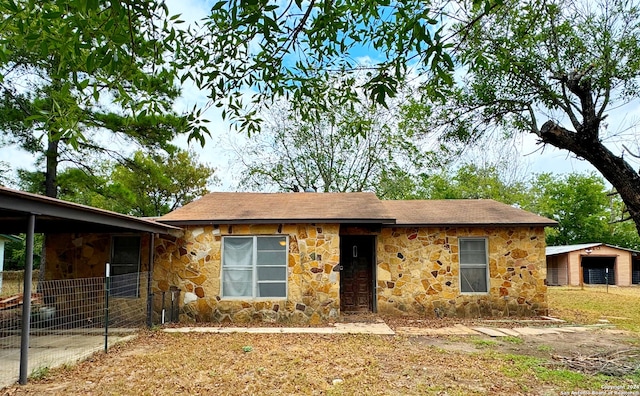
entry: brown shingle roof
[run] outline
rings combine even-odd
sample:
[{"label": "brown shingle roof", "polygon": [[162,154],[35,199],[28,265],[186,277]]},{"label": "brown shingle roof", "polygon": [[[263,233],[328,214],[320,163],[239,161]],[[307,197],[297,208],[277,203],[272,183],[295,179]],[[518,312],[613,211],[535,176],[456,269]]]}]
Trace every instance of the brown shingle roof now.
[{"label": "brown shingle roof", "polygon": [[557,222],[511,206],[490,199],[474,200],[417,200],[395,201],[382,201],[384,205],[395,218],[397,225],[434,226],[473,225],[493,225],[497,226],[520,225],[555,226]]},{"label": "brown shingle roof", "polygon": [[218,192],[208,194],[158,219],[159,222],[174,224],[233,223],[290,223],[303,222],[307,223],[320,222],[350,223],[354,222],[363,223],[394,223],[394,217],[389,214],[386,208],[374,193],[240,193]]}]

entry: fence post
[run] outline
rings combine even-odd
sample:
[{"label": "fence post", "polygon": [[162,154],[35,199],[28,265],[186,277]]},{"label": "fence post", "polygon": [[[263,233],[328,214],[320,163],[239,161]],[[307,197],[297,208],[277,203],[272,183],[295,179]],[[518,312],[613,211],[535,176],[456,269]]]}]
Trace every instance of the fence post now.
[{"label": "fence post", "polygon": [[109,305],[110,283],[110,264],[106,262],[105,271],[105,299],[104,310],[105,320],[104,318],[105,323],[104,344],[104,350],[106,354],[108,351],[108,334],[109,312]]},{"label": "fence post", "polygon": [[26,242],[24,284],[22,318],[22,328],[20,354],[19,384],[26,385],[28,378],[28,358],[30,327],[31,305],[32,272],[33,268],[33,253],[34,241],[35,215],[31,214],[29,217]]},{"label": "fence post", "polygon": [[170,286],[171,300],[171,306],[170,319],[171,323],[175,323],[179,322],[179,301],[181,289],[176,286]]}]

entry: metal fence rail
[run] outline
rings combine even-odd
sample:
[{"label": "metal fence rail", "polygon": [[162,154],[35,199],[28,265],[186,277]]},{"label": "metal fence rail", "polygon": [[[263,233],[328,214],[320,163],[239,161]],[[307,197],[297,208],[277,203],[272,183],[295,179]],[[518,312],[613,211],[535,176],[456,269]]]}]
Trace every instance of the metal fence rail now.
[{"label": "metal fence rail", "polygon": [[[130,335],[147,324],[147,273],[111,276],[108,295],[106,278],[92,278],[38,281],[33,278],[31,300],[32,307],[29,339],[28,366],[30,374],[35,374],[52,367],[76,362]],[[19,375],[23,295],[23,279],[15,274],[4,273],[0,296],[0,388],[17,382]]]}]

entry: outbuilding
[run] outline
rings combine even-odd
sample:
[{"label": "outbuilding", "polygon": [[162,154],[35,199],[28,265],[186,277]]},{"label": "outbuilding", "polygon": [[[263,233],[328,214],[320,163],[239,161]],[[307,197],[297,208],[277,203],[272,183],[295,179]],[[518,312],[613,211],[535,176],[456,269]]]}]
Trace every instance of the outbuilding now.
[{"label": "outbuilding", "polygon": [[547,275],[547,285],[564,285],[579,286],[585,284],[608,284],[621,286],[640,285],[640,251],[601,243],[582,244],[559,246],[550,246],[546,247]]}]

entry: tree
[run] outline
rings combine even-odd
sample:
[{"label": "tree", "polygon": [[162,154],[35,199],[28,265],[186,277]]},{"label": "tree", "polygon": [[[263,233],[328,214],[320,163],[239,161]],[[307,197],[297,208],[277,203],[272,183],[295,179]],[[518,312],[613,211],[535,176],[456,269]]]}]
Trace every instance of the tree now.
[{"label": "tree", "polygon": [[423,175],[421,186],[421,195],[428,199],[493,199],[508,204],[516,204],[521,205],[528,200],[526,180],[505,180],[505,168],[511,165],[504,163],[490,164],[482,167],[469,163],[459,167],[455,173],[446,171],[428,175]]},{"label": "tree", "polygon": [[9,163],[4,161],[0,161],[0,186],[3,186],[7,184],[11,181],[11,179],[8,175],[9,170],[11,169]]},{"label": "tree", "polygon": [[[429,94],[423,96],[430,114],[438,114],[444,138],[471,142],[480,135],[496,130],[509,134],[528,132],[535,134],[541,143],[558,147],[588,161],[610,182],[625,204],[628,216],[640,230],[640,176],[632,164],[640,149],[637,140],[608,130],[604,121],[611,110],[638,98],[640,78],[640,8],[635,1],[617,0],[604,0],[595,4],[587,1],[530,1],[509,1],[489,16],[483,15],[482,23],[473,24],[456,43],[458,59],[465,67],[466,74],[451,92],[447,103],[428,100]],[[464,20],[465,26],[481,14],[472,11]],[[618,145],[606,143],[608,139],[617,141]]]},{"label": "tree", "polygon": [[127,166],[116,162],[103,162],[91,168],[98,170],[92,174],[85,173],[82,169],[74,168],[66,169],[60,176],[61,197],[67,200],[136,216],[155,217],[163,215],[207,193],[209,185],[217,182],[213,168],[199,163],[196,154],[183,150],[178,150],[169,154],[146,154],[141,151],[136,151]]},{"label": "tree", "polygon": [[[320,120],[336,101],[341,107],[357,102],[360,90],[366,91],[366,96],[380,104],[387,104],[387,99],[396,95],[409,75],[421,75],[425,85],[435,94],[441,93],[440,87],[452,83],[453,62],[449,53],[451,48],[447,42],[450,36],[464,35],[469,26],[458,27],[456,32],[444,34],[447,21],[455,20],[458,5],[452,7],[450,2],[409,0],[394,2],[383,0],[346,1],[342,0],[290,0],[283,2],[272,0],[221,0],[214,3],[209,17],[183,32],[179,62],[189,66],[182,79],[191,79],[208,94],[213,105],[226,107],[222,115],[231,119],[237,127],[252,133],[258,131],[261,106],[275,103],[281,99],[292,102],[295,111],[306,120]],[[500,3],[489,0],[475,0],[462,3],[482,15]],[[380,58],[363,60],[363,53],[370,54],[372,49]]]},{"label": "tree", "polygon": [[548,229],[546,235],[548,245],[563,245],[598,242],[611,244],[629,248],[637,248],[640,244],[640,238],[633,228],[628,227],[629,223],[620,223],[616,222],[621,214],[621,203],[618,196],[609,194],[602,178],[594,173],[588,174],[582,174],[554,175],[547,173],[536,176],[531,182],[530,201],[523,206],[529,210],[558,221],[558,227]]},{"label": "tree", "polygon": [[539,214],[558,221],[558,226],[547,231],[547,244],[552,245],[565,245],[583,243],[608,242],[607,237],[608,223],[612,216],[609,210],[609,201],[606,195],[606,190],[602,179],[594,174],[585,176],[578,174],[570,174],[566,176],[559,176],[546,173],[537,176],[532,184],[532,203],[526,207]]},{"label": "tree", "polygon": [[[124,3],[117,1],[67,1],[1,0],[0,6],[0,123],[9,143],[16,143],[30,153],[41,153],[45,171],[45,195],[57,197],[57,173],[61,159],[81,164],[86,151],[106,151],[113,141],[101,143],[100,133],[110,131],[126,141],[147,148],[163,148],[176,134],[189,132],[196,137],[201,131],[193,121],[195,116],[183,117],[171,113],[172,103],[179,93],[173,82],[177,71],[165,57],[175,39],[172,24],[165,6],[158,1],[138,0]],[[77,149],[85,152],[73,155]]]},{"label": "tree", "polygon": [[319,122],[309,122],[296,117],[295,112],[285,106],[273,110],[267,123],[260,134],[256,135],[245,145],[234,149],[243,168],[241,186],[256,189],[267,189],[274,188],[281,191],[303,191],[307,189],[328,192],[374,191],[382,198],[395,198],[409,196],[415,188],[415,179],[412,175],[428,163],[430,155],[422,153],[419,147],[418,138],[398,130],[393,109],[381,111],[363,103],[354,109],[335,107],[331,113],[325,114]]}]

